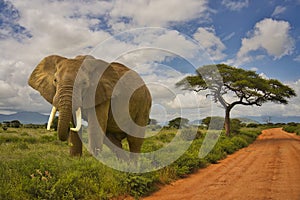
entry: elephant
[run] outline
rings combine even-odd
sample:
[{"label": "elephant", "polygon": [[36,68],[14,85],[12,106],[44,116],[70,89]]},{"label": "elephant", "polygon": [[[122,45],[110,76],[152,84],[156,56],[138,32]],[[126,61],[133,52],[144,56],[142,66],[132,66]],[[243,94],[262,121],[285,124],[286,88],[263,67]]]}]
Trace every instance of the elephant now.
[{"label": "elephant", "polygon": [[145,128],[149,120],[152,100],[150,92],[146,85],[138,73],[122,64],[116,62],[108,63],[102,60],[97,59],[89,55],[67,58],[56,55],[51,55],[44,58],[35,68],[29,78],[28,83],[32,88],[40,92],[41,96],[47,101],[53,105],[49,119],[47,128],[49,129],[53,119],[57,111],[59,112],[58,129],[57,127],[58,136],[61,141],[65,141],[69,140],[71,148],[70,151],[71,155],[82,155],[81,126],[81,120],[83,119],[88,122],[88,147],[90,152],[95,155],[101,152],[103,144],[107,144],[110,148],[122,150],[122,140],[126,138],[128,142],[130,152],[135,153],[140,153],[144,138],[145,132]]}]

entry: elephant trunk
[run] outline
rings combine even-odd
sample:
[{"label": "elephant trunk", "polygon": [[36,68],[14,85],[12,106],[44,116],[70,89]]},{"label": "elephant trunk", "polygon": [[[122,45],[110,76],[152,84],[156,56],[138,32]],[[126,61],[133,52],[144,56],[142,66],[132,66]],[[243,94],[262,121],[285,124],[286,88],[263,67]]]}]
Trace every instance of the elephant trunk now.
[{"label": "elephant trunk", "polygon": [[58,128],[57,130],[59,139],[62,141],[66,141],[68,139],[69,133],[70,122],[72,121],[72,111],[71,107],[69,108],[64,108],[59,110]]},{"label": "elephant trunk", "polygon": [[57,94],[54,99],[55,104],[53,105],[57,104],[59,111],[58,127],[57,128],[58,136],[61,141],[65,141],[68,139],[69,135],[70,122],[72,122],[72,87],[70,86],[64,86],[60,87],[59,88]]}]

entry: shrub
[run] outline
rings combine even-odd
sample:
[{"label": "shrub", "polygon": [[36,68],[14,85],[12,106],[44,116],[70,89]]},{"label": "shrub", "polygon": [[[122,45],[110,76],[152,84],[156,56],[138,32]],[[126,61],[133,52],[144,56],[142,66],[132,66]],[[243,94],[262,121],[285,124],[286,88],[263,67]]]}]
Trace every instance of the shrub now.
[{"label": "shrub", "polygon": [[204,158],[210,163],[215,164],[220,160],[225,158],[227,154],[226,153],[220,146],[221,145],[216,145],[215,148]]},{"label": "shrub", "polygon": [[237,146],[237,150],[238,149],[248,146],[248,145],[247,141],[240,136],[236,136],[232,138],[231,141],[233,144]]},{"label": "shrub", "polygon": [[126,177],[125,184],[127,185],[129,194],[136,198],[144,195],[154,190],[154,184],[153,184],[156,180],[154,179],[153,181],[153,177],[147,177],[148,174],[140,174],[142,175],[136,174],[128,174],[127,179]]},{"label": "shrub", "polygon": [[240,133],[240,130],[242,125],[240,120],[238,119],[231,119],[230,122],[230,129],[231,133],[236,134]]},{"label": "shrub", "polygon": [[183,177],[188,174],[199,168],[204,165],[204,160],[200,160],[198,157],[198,154],[196,154],[193,152],[188,151],[177,160],[173,165],[176,170],[176,173],[178,177]]},{"label": "shrub", "polygon": [[246,127],[251,128],[256,128],[260,125],[256,123],[250,123],[246,125]]},{"label": "shrub", "polygon": [[230,138],[225,138],[220,144],[220,145],[224,150],[227,154],[231,154],[235,152],[237,149],[236,145],[232,142]]},{"label": "shrub", "polygon": [[288,123],[287,125],[283,127],[283,130],[290,133],[297,133],[295,134],[300,135],[300,125],[295,123]]},{"label": "shrub", "polygon": [[181,138],[186,141],[191,141],[195,139],[196,134],[196,130],[188,129],[182,129],[180,135]]}]

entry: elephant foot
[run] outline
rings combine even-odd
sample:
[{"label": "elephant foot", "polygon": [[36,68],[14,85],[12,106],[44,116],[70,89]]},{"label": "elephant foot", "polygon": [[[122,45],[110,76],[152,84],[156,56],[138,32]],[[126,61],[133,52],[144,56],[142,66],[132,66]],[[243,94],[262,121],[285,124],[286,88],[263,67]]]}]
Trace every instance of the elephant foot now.
[{"label": "elephant foot", "polygon": [[101,154],[102,150],[102,148],[95,148],[91,149],[91,147],[89,150],[92,155],[96,157]]},{"label": "elephant foot", "polygon": [[102,152],[103,146],[103,139],[100,134],[88,134],[90,135],[89,140],[88,147],[89,151],[93,156],[97,156]]}]

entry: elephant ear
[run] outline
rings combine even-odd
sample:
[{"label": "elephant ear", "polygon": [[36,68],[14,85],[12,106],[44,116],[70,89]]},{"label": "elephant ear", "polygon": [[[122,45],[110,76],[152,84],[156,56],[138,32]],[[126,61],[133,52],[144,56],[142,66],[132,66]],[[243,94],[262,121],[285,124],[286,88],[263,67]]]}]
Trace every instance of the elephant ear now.
[{"label": "elephant ear", "polygon": [[90,84],[88,89],[83,98],[83,108],[90,108],[100,104],[106,101],[111,99],[114,87],[118,81],[120,77],[119,73],[113,68],[111,64],[99,59],[95,59],[92,57],[87,57],[83,62],[81,67],[79,73],[88,74]]},{"label": "elephant ear", "polygon": [[31,87],[40,92],[40,93],[48,102],[52,104],[54,95],[55,95],[56,89],[54,85],[53,84],[54,79],[54,75],[56,71],[56,65],[63,60],[67,59],[65,58],[60,56],[54,55],[46,57],[37,65],[37,66],[32,73],[28,81],[28,83]]}]

